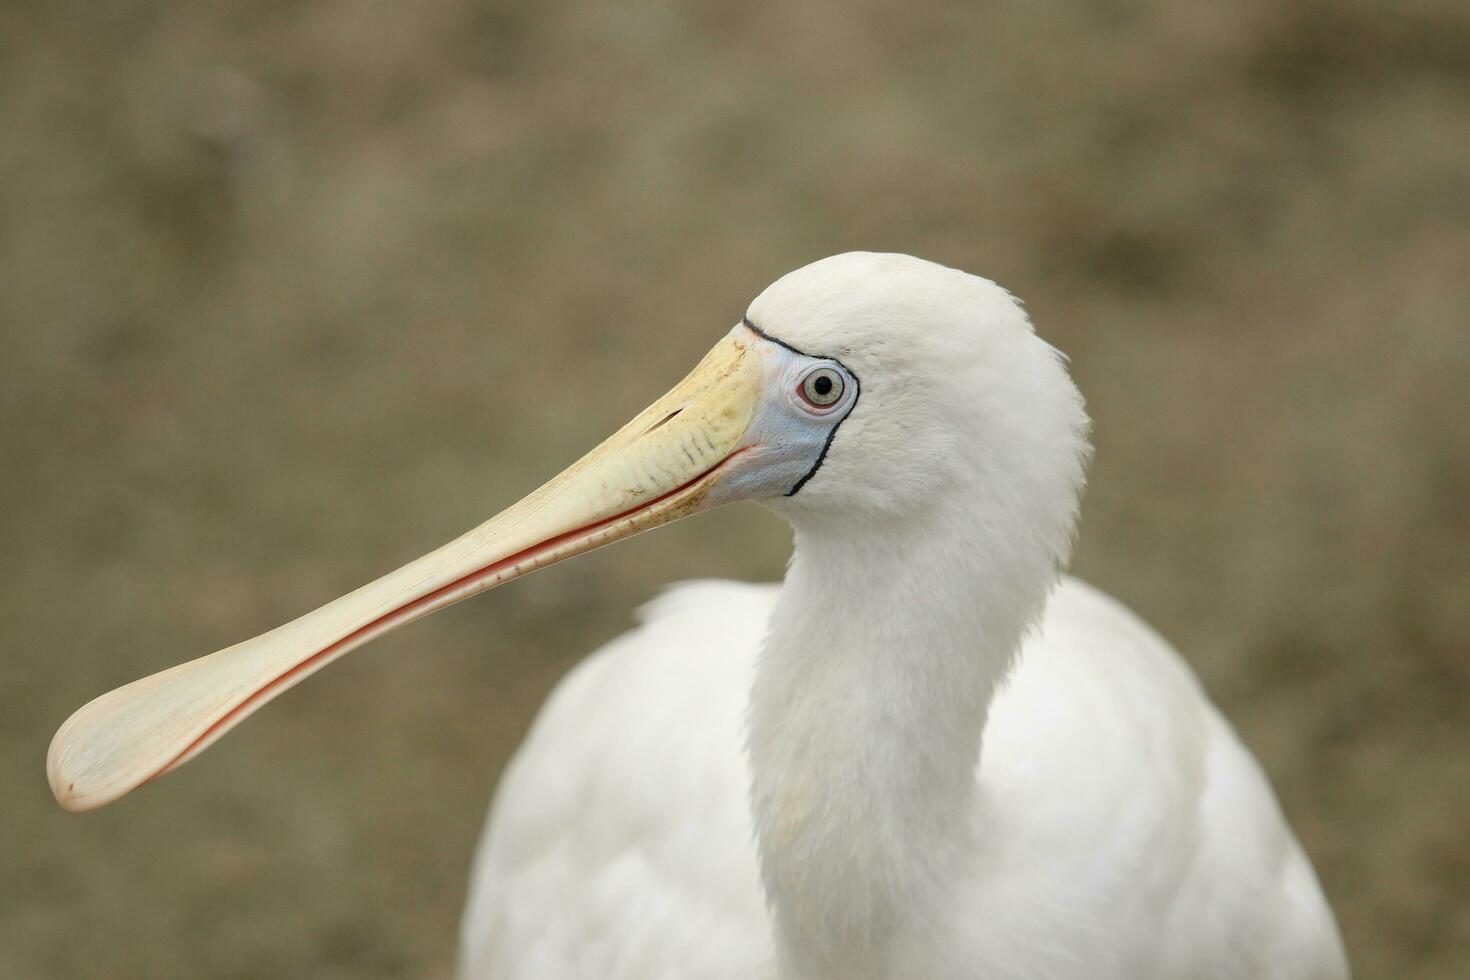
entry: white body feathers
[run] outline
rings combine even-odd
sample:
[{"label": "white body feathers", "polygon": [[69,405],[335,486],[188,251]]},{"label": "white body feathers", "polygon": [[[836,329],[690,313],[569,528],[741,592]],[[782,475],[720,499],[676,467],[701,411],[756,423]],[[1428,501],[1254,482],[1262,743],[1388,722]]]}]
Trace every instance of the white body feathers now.
[{"label": "white body feathers", "polygon": [[[1309,863],[1291,833],[1260,770],[1171,648],[1130,612],[1082,582],[1065,578],[992,705],[975,782],[984,804],[974,812],[976,849],[946,918],[947,942],[919,933],[892,947],[899,962],[857,964],[853,977],[949,978],[1337,980],[1348,975],[1336,928]],[[780,976],[772,923],[761,889],[744,744],[747,698],[777,588],[710,582],[679,586],[645,609],[643,624],[583,662],[556,690],[504,777],[476,860],[461,932],[464,979],[763,980]]]}]

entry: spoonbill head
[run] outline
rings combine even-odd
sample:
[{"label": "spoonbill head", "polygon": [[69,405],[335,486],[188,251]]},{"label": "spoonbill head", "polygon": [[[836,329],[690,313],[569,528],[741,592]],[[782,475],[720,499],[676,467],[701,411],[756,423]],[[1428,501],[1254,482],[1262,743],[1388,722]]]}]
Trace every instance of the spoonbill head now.
[{"label": "spoonbill head", "polygon": [[193,758],[275,696],[375,636],[488,588],[641,531],[738,499],[765,500],[795,520],[829,520],[855,528],[932,511],[939,499],[961,493],[994,505],[1019,529],[1046,540],[1048,561],[1065,553],[1082,474],[1085,422],[1080,400],[1052,350],[1036,338],[1015,300],[988,281],[906,256],[853,252],[812,264],[774,283],[686,378],[586,456],[522,500],[460,538],[341,598],[262,635],[108,692],[80,709],[58,730],[48,757],[48,779],[61,806],[77,811],[99,807]]}]

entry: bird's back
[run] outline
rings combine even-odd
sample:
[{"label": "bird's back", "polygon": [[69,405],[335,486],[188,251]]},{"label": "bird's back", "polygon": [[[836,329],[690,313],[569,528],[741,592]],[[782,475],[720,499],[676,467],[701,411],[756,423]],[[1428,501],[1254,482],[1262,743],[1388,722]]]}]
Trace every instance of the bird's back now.
[{"label": "bird's back", "polygon": [[[1172,649],[1121,605],[1076,580],[1065,579],[991,709],[979,773],[975,870],[954,902],[946,940],[917,942],[904,963],[924,976],[1131,978],[1162,977],[1333,980],[1347,976],[1339,938],[1320,889],[1262,774]],[[476,861],[461,933],[465,978],[774,978],[774,945],[759,883],[747,788],[742,721],[754,663],[777,588],[704,581],[677,587],[644,609],[639,626],[589,658],[558,686],[502,780]]]},{"label": "bird's back", "polygon": [[[1010,681],[991,706],[978,778],[983,803],[977,816],[983,872],[972,876],[957,928],[970,935],[969,949],[1014,950],[1018,962],[994,962],[997,976],[1209,978],[1335,980],[1348,974],[1335,924],[1310,865],[1283,816],[1264,774],[1175,651],[1131,611],[1089,585],[1067,577],[1049,602],[1041,629],[1026,643]],[[1055,960],[1038,972],[1043,949]]]}]

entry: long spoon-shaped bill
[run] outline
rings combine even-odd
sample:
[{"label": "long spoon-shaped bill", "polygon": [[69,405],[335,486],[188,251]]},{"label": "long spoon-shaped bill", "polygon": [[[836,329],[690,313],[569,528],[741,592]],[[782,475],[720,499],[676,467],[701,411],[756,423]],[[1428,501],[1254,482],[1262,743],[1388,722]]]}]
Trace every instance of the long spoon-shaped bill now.
[{"label": "long spoon-shaped bill", "polygon": [[191,759],[271,699],[344,654],[386,632],[460,600],[546,566],[707,508],[723,467],[737,455],[761,396],[762,369],[749,337],[734,332],[714,348],[687,378],[592,452],[521,501],[465,535],[355,591],[260,636],[147,677],[102,695],[73,714],[55,734],[48,756],[48,778],[59,804],[71,811],[93,810]]}]

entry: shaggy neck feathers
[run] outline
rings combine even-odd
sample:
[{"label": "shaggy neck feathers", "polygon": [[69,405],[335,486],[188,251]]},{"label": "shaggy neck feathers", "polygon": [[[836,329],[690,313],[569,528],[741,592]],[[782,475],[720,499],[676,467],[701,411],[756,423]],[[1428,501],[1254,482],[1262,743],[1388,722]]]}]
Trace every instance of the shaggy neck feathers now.
[{"label": "shaggy neck feathers", "polygon": [[893,976],[889,963],[911,961],[904,949],[945,944],[926,941],[944,931],[952,884],[963,879],[977,828],[975,775],[989,703],[1056,576],[1056,556],[1004,528],[975,520],[969,509],[954,502],[933,507],[903,522],[857,532],[810,521],[797,524],[795,552],[754,680],[749,717],[753,809],[764,884],[773,910],[784,968],[789,976],[810,980]]}]

